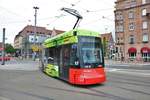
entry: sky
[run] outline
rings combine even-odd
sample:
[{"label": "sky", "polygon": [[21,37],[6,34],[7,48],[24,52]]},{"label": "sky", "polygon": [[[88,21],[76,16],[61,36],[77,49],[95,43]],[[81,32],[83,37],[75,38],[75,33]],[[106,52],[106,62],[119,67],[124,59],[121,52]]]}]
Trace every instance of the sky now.
[{"label": "sky", "polygon": [[34,25],[34,11],[33,7],[35,7],[36,6],[40,8],[37,10],[37,26],[40,26],[45,27],[52,30],[53,28],[61,30],[68,31],[72,29],[77,19],[76,17],[69,14],[65,12],[60,10],[60,9],[64,7],[74,9],[78,11],[83,17],[79,25],[79,28],[84,29],[92,30],[100,33],[113,32],[113,34],[115,30],[114,27],[114,9],[115,4],[113,3],[117,0],[0,0],[0,43],[2,40],[2,36],[3,28],[6,28],[6,43],[12,43],[13,45],[15,35],[16,35],[27,25]]}]

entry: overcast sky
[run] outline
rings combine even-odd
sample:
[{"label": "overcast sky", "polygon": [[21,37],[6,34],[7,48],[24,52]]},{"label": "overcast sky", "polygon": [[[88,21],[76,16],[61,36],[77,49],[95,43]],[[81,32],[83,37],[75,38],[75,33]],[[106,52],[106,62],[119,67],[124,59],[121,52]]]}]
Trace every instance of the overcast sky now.
[{"label": "overcast sky", "polygon": [[48,29],[53,29],[53,28],[66,31],[71,30],[75,23],[77,19],[73,16],[65,12],[60,10],[63,6],[64,7],[75,9],[83,16],[83,18],[81,22],[79,27],[83,29],[87,29],[95,31],[102,33],[109,32],[114,32],[114,2],[117,0],[0,0],[0,43],[2,40],[2,30],[5,26],[6,30],[6,38],[7,38],[6,42],[9,43],[13,43],[15,35],[20,31],[27,25],[34,25],[34,11],[33,7],[38,5],[39,9],[37,13],[37,26],[40,26],[45,27]]}]

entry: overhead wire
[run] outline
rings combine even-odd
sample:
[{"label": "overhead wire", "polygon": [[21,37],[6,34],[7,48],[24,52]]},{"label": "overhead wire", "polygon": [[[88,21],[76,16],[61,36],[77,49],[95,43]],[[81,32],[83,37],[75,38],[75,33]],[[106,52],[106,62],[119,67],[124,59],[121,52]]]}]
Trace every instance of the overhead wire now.
[{"label": "overhead wire", "polygon": [[[80,4],[81,0],[78,0],[78,1],[74,3],[68,2],[64,0],[59,0],[62,2],[64,2],[72,6],[68,8],[70,8],[75,7],[79,2]],[[62,13],[60,15],[56,16],[53,17],[55,18],[57,18],[52,21],[49,23],[54,23],[55,22],[59,19],[65,16],[68,16],[66,14]],[[59,10],[60,10],[60,9],[59,8]],[[46,18],[45,17],[45,19],[46,19]]]},{"label": "overhead wire", "polygon": [[78,2],[72,3],[65,0],[60,0],[60,1],[68,4],[72,6],[70,7],[73,7],[77,5],[77,4],[81,2],[81,0],[76,1]]},{"label": "overhead wire", "polygon": [[[96,9],[96,10],[88,10],[88,9],[84,9],[84,8],[80,7],[80,9],[83,9],[85,12],[84,13],[96,13],[96,12],[102,12],[102,11],[111,10],[115,8],[107,8],[107,9]],[[81,0],[77,1],[76,4],[68,2],[64,0],[59,0],[68,4],[71,5],[71,8],[76,6],[78,3],[81,2]],[[99,17],[98,19],[89,22],[84,24],[81,24],[82,26],[88,25],[94,23],[98,21],[101,20]],[[105,18],[108,19],[107,17],[102,17],[102,18]],[[109,20],[110,20],[110,19]]]},{"label": "overhead wire", "polygon": [[[61,14],[57,16],[55,16],[43,18],[37,19],[40,21],[42,21],[50,19],[55,19],[47,23],[53,23],[57,21],[59,19],[65,16],[68,16],[66,15],[62,13],[63,14]],[[85,11],[84,13],[94,13],[104,11],[114,9],[112,8],[102,9],[90,10],[79,7]],[[74,7],[82,1],[80,0],[76,1],[78,2],[72,3],[65,0],[59,0],[66,3],[70,5],[72,6],[70,7]],[[25,17],[21,15],[7,9],[3,7],[0,7],[1,8],[2,8],[8,12],[14,15],[17,15],[18,17],[18,15],[22,17]],[[13,21],[15,22],[8,22],[9,24],[24,23],[28,21],[15,21],[17,22]],[[87,25],[91,23],[97,22],[98,21],[102,19],[97,19],[92,21],[91,21],[87,23],[81,25]],[[112,20],[104,16],[102,18],[112,21]]]},{"label": "overhead wire", "polygon": [[[112,6],[112,4],[110,4],[110,0],[104,0],[102,1],[101,2],[101,3],[106,4],[110,6]],[[115,2],[117,0],[112,0]],[[96,0],[99,1],[101,0]]]},{"label": "overhead wire", "polygon": [[19,16],[23,18],[25,18],[25,16],[22,16],[22,15],[12,11],[4,7],[0,6],[0,8],[4,10],[10,14],[14,15],[18,17]]},{"label": "overhead wire", "polygon": [[92,10],[85,9],[83,8],[87,13],[91,13],[100,12],[108,10],[112,10],[113,8],[102,9]]},{"label": "overhead wire", "polygon": [[[21,21],[8,21],[7,19],[6,21],[0,23],[2,25],[5,25],[5,24],[18,24],[18,23],[26,23],[26,22],[29,22],[29,19],[26,18],[25,16],[22,16],[22,15],[15,12],[4,7],[1,6],[0,7],[2,10],[6,11],[5,14],[7,13],[15,16],[20,18],[26,19],[26,20],[21,20]],[[3,16],[6,16],[3,14]],[[5,17],[4,18],[5,18]]]}]

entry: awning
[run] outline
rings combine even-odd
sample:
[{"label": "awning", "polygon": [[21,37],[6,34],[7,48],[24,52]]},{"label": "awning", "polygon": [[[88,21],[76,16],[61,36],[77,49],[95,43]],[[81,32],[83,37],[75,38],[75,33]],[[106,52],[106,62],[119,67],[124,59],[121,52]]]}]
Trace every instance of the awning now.
[{"label": "awning", "polygon": [[150,53],[150,48],[146,47],[142,47],[144,48],[141,48],[141,53]]},{"label": "awning", "polygon": [[4,50],[2,49],[4,48],[0,48],[0,51]]},{"label": "awning", "polygon": [[136,48],[132,47],[128,49],[128,53],[136,53],[137,52]]}]

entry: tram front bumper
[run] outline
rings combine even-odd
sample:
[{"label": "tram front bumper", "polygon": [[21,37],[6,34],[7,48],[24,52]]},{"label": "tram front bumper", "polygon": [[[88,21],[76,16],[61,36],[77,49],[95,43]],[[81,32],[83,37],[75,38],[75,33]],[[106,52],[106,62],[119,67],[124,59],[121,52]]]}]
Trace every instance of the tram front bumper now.
[{"label": "tram front bumper", "polygon": [[70,75],[69,73],[70,78],[69,79],[70,83],[74,84],[83,85],[90,85],[94,84],[103,83],[106,81],[106,77],[105,73],[104,68],[100,68],[86,69],[72,69],[74,68],[70,69]]},{"label": "tram front bumper", "polygon": [[103,75],[93,75],[95,76],[87,75],[77,75],[75,78],[75,84],[86,85],[96,84],[105,82],[106,80],[105,76]]}]

